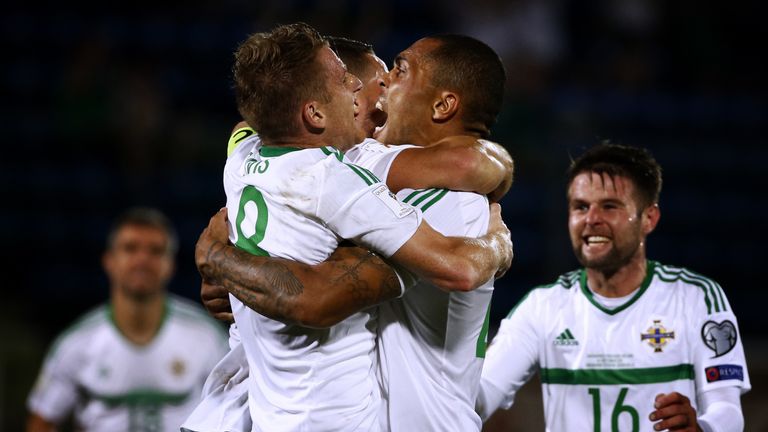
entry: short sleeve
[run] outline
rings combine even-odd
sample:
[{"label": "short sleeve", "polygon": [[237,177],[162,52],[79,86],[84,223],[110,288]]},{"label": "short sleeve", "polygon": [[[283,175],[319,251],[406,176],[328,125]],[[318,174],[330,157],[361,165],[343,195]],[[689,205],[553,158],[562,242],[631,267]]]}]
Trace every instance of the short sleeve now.
[{"label": "short sleeve", "polygon": [[398,200],[382,182],[374,174],[362,167],[329,158],[331,166],[327,170],[321,189],[317,207],[317,215],[333,231],[339,236],[376,252],[388,258],[413,236],[422,220],[422,215],[420,211]]},{"label": "short sleeve", "polygon": [[696,302],[697,306],[689,319],[691,323],[691,336],[697,394],[729,386],[739,387],[742,394],[747,392],[751,387],[738,323],[722,288],[715,282],[709,279],[691,277],[700,286],[697,295],[701,298]]},{"label": "short sleeve", "polygon": [[407,145],[389,146],[369,138],[346,152],[345,156],[354,164],[368,169],[381,179],[386,184],[389,171],[394,160],[403,150],[416,147],[412,145]]},{"label": "short sleeve", "polygon": [[62,422],[72,410],[78,398],[76,376],[79,361],[77,351],[69,339],[56,342],[49,352],[27,402],[28,409],[46,420],[56,423]]}]

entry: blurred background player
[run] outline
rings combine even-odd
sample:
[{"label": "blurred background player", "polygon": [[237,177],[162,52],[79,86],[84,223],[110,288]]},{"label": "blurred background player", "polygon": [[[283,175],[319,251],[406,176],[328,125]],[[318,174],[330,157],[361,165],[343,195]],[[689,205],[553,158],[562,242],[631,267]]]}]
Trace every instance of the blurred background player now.
[{"label": "blurred background player", "polygon": [[490,346],[482,374],[481,389],[477,407],[484,420],[499,408],[509,409],[519,388],[539,369],[541,379],[547,430],[599,431],[604,430],[641,431],[664,430],[699,431],[741,431],[745,427],[739,397],[751,388],[736,318],[722,289],[714,280],[683,268],[646,259],[646,237],[655,229],[660,217],[658,202],[662,183],[660,167],[647,150],[605,143],[592,147],[572,163],[567,174],[568,224],[573,250],[583,269],[564,274],[553,284],[535,288],[518,303],[504,320]]},{"label": "blurred background player", "polygon": [[109,233],[102,263],[110,284],[110,301],[86,314],[60,335],[50,349],[38,379],[28,399],[29,415],[26,432],[54,431],[73,414],[76,429],[87,431],[177,431],[181,423],[198,402],[202,385],[208,373],[226,351],[226,335],[220,324],[209,317],[202,308],[188,301],[169,294],[166,287],[174,271],[174,259],[178,244],[175,230],[168,219],[160,211],[150,208],[131,208],[116,219]]}]

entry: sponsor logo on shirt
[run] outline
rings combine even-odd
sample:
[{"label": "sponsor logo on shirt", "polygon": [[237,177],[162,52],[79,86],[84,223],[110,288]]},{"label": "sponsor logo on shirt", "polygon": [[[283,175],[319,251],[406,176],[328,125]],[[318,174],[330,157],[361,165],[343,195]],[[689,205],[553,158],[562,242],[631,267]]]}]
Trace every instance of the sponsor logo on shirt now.
[{"label": "sponsor logo on shirt", "polygon": [[718,381],[729,380],[735,379],[741,381],[744,379],[742,366],[726,364],[727,365],[718,365],[705,368],[705,374],[707,382],[710,383]]},{"label": "sponsor logo on shirt", "polygon": [[662,325],[660,320],[653,320],[653,325],[647,329],[647,333],[641,333],[641,341],[647,341],[650,346],[654,348],[654,352],[662,352],[663,347],[667,345],[672,340],[675,338],[675,332],[671,330],[668,330]]},{"label": "sponsor logo on shirt", "polygon": [[579,343],[567,327],[559,336],[557,336],[553,342],[555,346],[574,346],[579,345]]},{"label": "sponsor logo on shirt", "polygon": [[731,351],[736,345],[738,337],[735,325],[730,320],[725,320],[719,324],[713,321],[708,321],[702,326],[701,335],[705,345],[710,349],[715,352],[714,358],[719,357]]},{"label": "sponsor logo on shirt", "polygon": [[393,195],[385,185],[381,185],[371,192],[388,207],[398,218],[402,218],[414,212],[414,208],[407,204],[401,202]]}]

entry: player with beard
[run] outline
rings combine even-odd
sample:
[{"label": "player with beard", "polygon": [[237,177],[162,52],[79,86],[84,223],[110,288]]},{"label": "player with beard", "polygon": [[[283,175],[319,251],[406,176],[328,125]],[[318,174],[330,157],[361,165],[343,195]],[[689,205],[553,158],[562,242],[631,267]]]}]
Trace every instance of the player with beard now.
[{"label": "player with beard", "polygon": [[715,281],[687,269],[646,259],[646,240],[661,218],[658,204],[662,181],[660,167],[646,150],[606,143],[597,145],[572,162],[567,176],[568,226],[573,250],[583,269],[564,274],[552,284],[534,288],[511,310],[491,343],[483,370],[477,409],[485,420],[499,408],[509,409],[519,388],[538,370],[541,378],[547,430],[616,431],[678,430],[683,431],[742,431],[744,424],[739,397],[751,388],[735,315],[721,287]]},{"label": "player with beard", "polygon": [[110,282],[110,302],[89,312],[59,336],[49,351],[39,378],[28,400],[30,414],[27,426],[27,432],[47,432],[57,430],[72,413],[76,430],[91,431],[164,431],[177,430],[178,426],[195,407],[205,378],[216,363],[226,353],[226,335],[219,323],[209,317],[201,307],[189,301],[169,294],[167,284],[173,273],[177,242],[175,231],[166,217],[157,210],[149,208],[135,208],[127,211],[116,220],[108,236],[107,248],[103,256],[103,265]]}]

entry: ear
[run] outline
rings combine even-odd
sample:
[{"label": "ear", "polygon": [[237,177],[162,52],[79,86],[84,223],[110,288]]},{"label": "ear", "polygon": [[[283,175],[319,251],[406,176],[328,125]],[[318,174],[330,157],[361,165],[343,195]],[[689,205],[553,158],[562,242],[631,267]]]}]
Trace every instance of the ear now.
[{"label": "ear", "polygon": [[326,126],[326,117],[319,101],[311,100],[303,104],[302,113],[302,121],[306,124],[308,129],[312,131],[319,130],[324,130]]},{"label": "ear", "polygon": [[646,208],[643,212],[642,217],[642,225],[643,233],[646,235],[650,234],[655,228],[659,221],[660,217],[660,209],[657,203],[654,203]]},{"label": "ear", "polygon": [[439,98],[434,101],[432,105],[432,120],[439,122],[444,122],[450,120],[458,112],[459,106],[459,98],[455,93],[448,91],[442,91],[439,96]]}]

